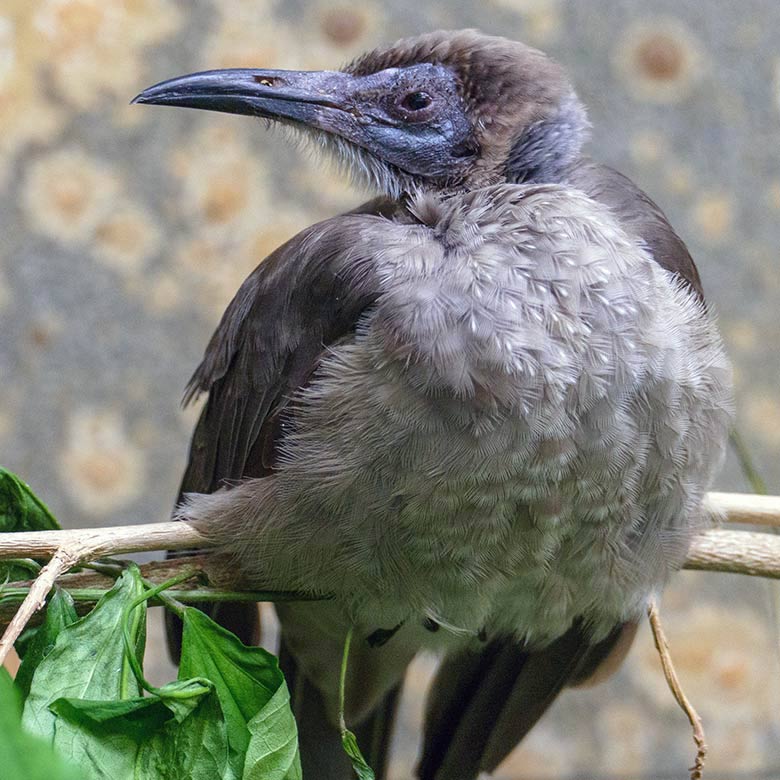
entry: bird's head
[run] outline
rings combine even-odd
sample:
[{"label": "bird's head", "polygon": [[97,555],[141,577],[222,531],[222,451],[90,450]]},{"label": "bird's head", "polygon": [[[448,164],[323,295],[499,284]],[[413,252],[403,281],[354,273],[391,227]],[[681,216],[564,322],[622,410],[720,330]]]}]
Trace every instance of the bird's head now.
[{"label": "bird's head", "polygon": [[257,116],[292,126],[331,151],[353,176],[390,195],[417,190],[469,189],[503,181],[556,181],[565,167],[578,156],[587,131],[587,118],[561,67],[535,49],[509,40],[469,30],[436,32],[402,40],[391,46],[366,53],[340,71],[296,71],[256,69],[231,69],[201,72],[172,79],[146,89],[133,102],[178,106]]}]

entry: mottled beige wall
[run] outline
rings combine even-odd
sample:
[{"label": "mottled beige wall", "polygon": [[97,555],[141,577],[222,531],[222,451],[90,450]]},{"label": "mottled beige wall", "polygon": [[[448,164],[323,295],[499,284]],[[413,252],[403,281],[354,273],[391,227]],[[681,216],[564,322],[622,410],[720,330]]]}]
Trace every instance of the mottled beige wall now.
[{"label": "mottled beige wall", "polygon": [[[628,173],[661,203],[692,248],[736,366],[740,425],[773,492],[780,492],[780,8],[776,0],[748,0],[738,3],[691,0],[539,0],[350,2],[117,0],[0,0],[0,461],[25,476],[70,526],[164,519],[173,499],[195,413],[178,409],[178,397],[217,319],[244,276],[265,254],[304,225],[357,204],[359,196],[318,161],[303,159],[259,121],[127,105],[133,94],[154,81],[193,70],[229,66],[332,68],[379,41],[438,27],[478,26],[544,47],[567,65],[592,114],[594,155]],[[708,727],[713,778],[780,777],[780,666],[766,585],[731,577],[685,574],[664,599],[667,622],[681,674]],[[648,637],[643,633],[625,670],[600,690],[566,695],[502,772],[508,778],[682,777],[692,755],[688,728],[665,690]],[[397,757],[397,778],[407,777],[420,693],[410,695]],[[733,461],[718,486],[729,490],[746,488]],[[413,671],[419,692],[427,661]]]}]

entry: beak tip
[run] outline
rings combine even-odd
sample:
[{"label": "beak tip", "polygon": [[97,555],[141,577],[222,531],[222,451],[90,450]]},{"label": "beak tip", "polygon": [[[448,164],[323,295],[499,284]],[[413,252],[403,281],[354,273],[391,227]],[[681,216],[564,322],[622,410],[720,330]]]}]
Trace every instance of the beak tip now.
[{"label": "beak tip", "polygon": [[155,104],[161,101],[159,99],[166,97],[164,94],[159,94],[159,91],[155,92],[154,88],[147,88],[139,93],[130,101],[130,105],[142,104],[140,105],[149,104]]}]

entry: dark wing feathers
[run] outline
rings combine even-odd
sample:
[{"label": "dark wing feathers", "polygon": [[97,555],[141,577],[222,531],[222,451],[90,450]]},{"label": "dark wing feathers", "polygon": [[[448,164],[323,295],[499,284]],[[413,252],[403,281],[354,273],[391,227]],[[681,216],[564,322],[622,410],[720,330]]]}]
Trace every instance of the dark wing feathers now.
[{"label": "dark wing feathers", "polygon": [[[212,492],[239,479],[265,476],[272,470],[285,416],[281,413],[295,392],[307,384],[326,348],[353,331],[362,312],[375,301],[380,291],[370,256],[362,256],[360,235],[367,227],[376,231],[381,223],[398,210],[398,205],[379,198],[348,214],[311,226],[275,251],[250,275],[228,307],[185,394],[185,402],[202,391],[209,395],[193,436],[188,467],[182,481],[181,492]],[[332,778],[351,777],[352,771],[341,745],[340,735],[326,719],[318,692],[300,673],[282,638],[281,656],[296,705],[304,767],[317,767],[311,777]],[[213,617],[248,643],[257,643],[259,627],[255,604],[202,605]],[[378,739],[373,757],[378,768],[386,761],[390,727],[398,691],[394,691],[362,726],[364,739],[370,734]],[[175,657],[180,650],[181,622],[172,615],[166,617],[169,648]]]},{"label": "dark wing feathers", "polygon": [[[383,201],[372,201],[355,214],[334,218],[306,229],[271,254],[245,281],[224,314],[185,393],[185,403],[201,392],[209,393],[192,438],[188,464],[181,483],[179,499],[186,493],[209,493],[244,478],[265,476],[273,465],[280,416],[276,414],[315,369],[324,348],[351,331],[363,311],[375,300],[379,290],[371,271],[371,258],[362,257],[354,248],[361,246],[358,236],[370,220],[382,220],[387,207]],[[255,604],[198,605],[248,644],[258,642],[259,624]],[[181,620],[166,612],[166,630],[169,653],[177,661],[181,647]]]},{"label": "dark wing feathers", "polygon": [[418,773],[420,780],[473,780],[482,772],[493,772],[531,729],[563,689],[588,668],[604,659],[631,624],[619,625],[601,642],[593,645],[579,620],[564,635],[542,650],[527,650],[515,640],[506,638],[492,641],[478,652],[468,651],[446,657],[439,668],[430,695],[426,714],[424,747]]},{"label": "dark wing feathers", "polygon": [[683,241],[674,231],[660,207],[627,177],[615,170],[586,158],[580,161],[570,168],[567,175],[568,183],[584,192],[594,200],[607,206],[611,209],[626,232],[635,236],[645,244],[658,264],[681,279],[703,300],[704,296],[701,281],[695,264]]},{"label": "dark wing feathers", "polygon": [[212,492],[228,481],[267,475],[274,441],[268,439],[278,430],[275,413],[313,373],[325,348],[352,330],[363,311],[375,300],[379,290],[368,257],[361,263],[354,250],[366,221],[381,218],[366,213],[338,217],[310,227],[273,252],[246,280],[224,314],[200,364],[188,386],[185,401],[202,392],[210,393],[193,437],[189,463],[182,483],[181,492]]}]

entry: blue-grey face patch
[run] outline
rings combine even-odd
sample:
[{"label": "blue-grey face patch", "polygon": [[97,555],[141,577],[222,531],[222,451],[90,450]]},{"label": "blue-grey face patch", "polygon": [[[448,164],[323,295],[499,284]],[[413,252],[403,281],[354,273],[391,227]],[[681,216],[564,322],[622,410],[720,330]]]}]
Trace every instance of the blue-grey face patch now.
[{"label": "blue-grey face patch", "polygon": [[289,123],[338,137],[370,153],[378,159],[413,176],[438,180],[455,176],[475,147],[472,141],[473,131],[453,73],[444,66],[426,63],[403,68],[392,68],[361,76],[338,71],[300,71],[233,69],[201,72],[171,79],[144,90],[132,102],[195,108],[256,116]]}]

